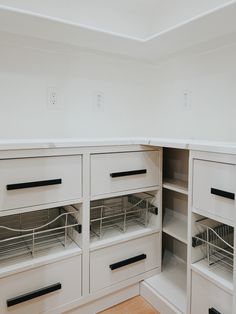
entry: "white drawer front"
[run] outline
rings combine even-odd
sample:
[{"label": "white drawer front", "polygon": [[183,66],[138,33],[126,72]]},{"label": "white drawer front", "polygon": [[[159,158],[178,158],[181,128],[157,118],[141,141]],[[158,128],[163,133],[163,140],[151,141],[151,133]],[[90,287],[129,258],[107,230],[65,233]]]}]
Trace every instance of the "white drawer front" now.
[{"label": "white drawer front", "polygon": [[233,199],[230,199],[234,196],[236,185],[236,169],[234,165],[198,160],[194,160],[193,185],[193,206],[196,210],[200,210],[208,212],[213,215],[217,217],[221,217],[230,220],[234,219],[235,205]]},{"label": "white drawer front", "polygon": [[[37,314],[46,312],[46,311],[80,298],[81,296],[81,256],[76,256],[65,260],[44,266],[4,278],[0,279],[0,302],[1,314]],[[30,294],[36,293],[40,289],[45,292],[45,288],[50,289],[51,286],[51,289],[57,288],[57,290],[48,293],[14,305],[12,303],[20,301],[20,296],[25,295],[28,299]],[[7,306],[7,300],[9,303],[12,306]],[[61,284],[61,289],[59,289],[59,284]]]},{"label": "white drawer front", "polygon": [[159,167],[160,153],[157,151],[144,151],[140,152],[111,153],[107,154],[95,154],[91,156],[91,196],[105,195],[112,193],[155,186],[159,184]]},{"label": "white drawer front", "polygon": [[[0,210],[6,210],[56,202],[67,200],[80,198],[82,194],[82,189],[81,184],[82,179],[81,156],[63,156],[53,157],[31,158],[18,159],[0,160]],[[36,186],[32,187],[31,188],[31,183]]]},{"label": "white drawer front", "polygon": [[148,236],[105,248],[91,252],[90,255],[90,292],[94,292],[134,276],[145,272],[160,266],[160,258],[159,233]]},{"label": "white drawer front", "polygon": [[231,295],[222,290],[211,282],[205,279],[205,278],[194,272],[192,272],[192,283],[191,310],[191,314],[211,314],[208,309],[212,309],[212,314],[214,314],[213,309],[217,310],[220,314],[232,314],[232,305],[233,299]]}]

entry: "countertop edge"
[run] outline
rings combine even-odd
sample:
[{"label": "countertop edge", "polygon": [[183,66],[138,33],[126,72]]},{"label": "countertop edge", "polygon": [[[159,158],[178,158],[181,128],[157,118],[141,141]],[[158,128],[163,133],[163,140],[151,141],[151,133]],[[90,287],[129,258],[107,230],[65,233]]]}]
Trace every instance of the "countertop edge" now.
[{"label": "countertop edge", "polygon": [[12,139],[0,140],[0,151],[24,150],[35,149],[65,148],[96,147],[108,146],[129,145],[146,145],[164,147],[184,149],[203,151],[219,153],[232,154],[236,154],[236,142],[205,141],[205,140],[182,139],[161,138],[151,137],[129,137],[125,138],[100,138],[82,139],[76,138],[38,139]]}]

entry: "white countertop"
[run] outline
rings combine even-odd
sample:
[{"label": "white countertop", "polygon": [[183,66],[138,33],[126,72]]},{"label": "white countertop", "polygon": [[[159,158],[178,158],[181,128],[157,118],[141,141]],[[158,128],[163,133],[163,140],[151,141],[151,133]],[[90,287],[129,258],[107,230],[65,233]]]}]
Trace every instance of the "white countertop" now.
[{"label": "white countertop", "polygon": [[236,154],[236,143],[232,142],[208,141],[201,140],[183,139],[158,138],[152,137],[148,138],[142,137],[134,137],[130,138],[128,137],[126,138],[102,138],[88,139],[72,138],[50,139],[10,139],[0,140],[0,150],[4,151],[9,150],[41,149],[52,148],[86,147],[106,146],[123,145],[129,145],[136,144],[175,148],[206,151],[212,152],[232,154]]},{"label": "white countertop", "polygon": [[234,142],[229,142],[211,141],[203,141],[193,140],[189,142],[189,149],[192,150],[206,151],[219,153],[236,154],[236,143]]},{"label": "white countertop", "polygon": [[148,139],[144,138],[130,138],[99,138],[95,139],[77,138],[60,138],[38,139],[40,138],[34,139],[12,139],[0,140],[0,150],[11,150],[32,149],[58,148],[81,147],[90,147],[103,146],[124,145],[141,144],[148,145]]}]

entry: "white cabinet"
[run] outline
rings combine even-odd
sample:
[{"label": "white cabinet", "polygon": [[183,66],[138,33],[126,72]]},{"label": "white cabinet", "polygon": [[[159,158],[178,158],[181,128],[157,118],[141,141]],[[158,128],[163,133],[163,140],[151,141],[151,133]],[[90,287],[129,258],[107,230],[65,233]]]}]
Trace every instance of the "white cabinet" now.
[{"label": "white cabinet", "polygon": [[124,243],[111,246],[91,252],[90,255],[90,291],[91,293],[114,284],[127,279],[155,268],[159,267],[161,258],[160,254],[159,233],[158,233],[133,240],[128,241]]},{"label": "white cabinet", "polygon": [[[158,209],[160,197],[157,190],[161,182],[160,173],[161,150],[145,150],[143,151],[135,151],[91,154],[91,200],[92,198],[90,213],[90,231],[92,236],[97,236],[98,240],[91,247],[90,256],[90,293],[93,293],[144,273],[159,268],[161,261],[161,254],[160,235],[158,231],[159,222]],[[154,191],[150,193],[139,193],[133,194],[134,191],[141,192],[147,192],[150,188]],[[99,248],[99,242],[103,244],[103,240],[106,245]],[[145,227],[148,229],[145,234]],[[127,236],[127,240],[123,239]]]},{"label": "white cabinet", "polygon": [[[71,309],[69,303],[80,305],[85,304],[87,299],[92,301],[99,296],[107,296],[108,292],[116,294],[123,287],[136,284],[150,274],[156,275],[146,281],[150,296],[157,296],[165,306],[177,313],[200,314],[233,314],[233,289],[228,289],[232,284],[233,280],[231,275],[229,283],[218,269],[216,264],[213,270],[211,263],[204,265],[207,249],[200,243],[206,234],[203,223],[210,219],[220,223],[216,227],[225,230],[225,223],[229,228],[229,236],[232,237],[234,230],[236,178],[234,160],[217,156],[216,160],[201,152],[195,155],[191,153],[189,184],[188,189],[188,151],[168,151],[165,159],[170,161],[164,164],[164,173],[167,179],[164,186],[163,218],[161,214],[162,194],[161,186],[162,180],[162,149],[136,148],[102,149],[71,149],[70,155],[61,154],[56,156],[49,156],[14,158],[14,154],[8,159],[0,159],[0,239],[6,249],[14,233],[21,239],[32,237],[32,247],[24,265],[21,255],[11,263],[4,251],[0,249],[0,258],[4,256],[4,268],[0,282],[0,311],[4,314],[47,313],[45,312],[60,313],[59,307],[65,306],[62,311]],[[49,247],[43,252],[35,232],[45,228],[42,232],[44,238],[49,232],[53,233],[53,240],[59,241],[60,247]],[[60,240],[57,232],[64,229]],[[186,271],[192,265],[191,273]],[[161,225],[163,221],[163,231],[161,235]],[[13,224],[8,222],[15,217]],[[214,232],[215,225],[210,225]],[[89,233],[92,238],[89,244]],[[82,174],[82,166],[86,173]],[[29,241],[23,245],[29,246]],[[10,233],[9,226],[13,226]],[[163,239],[163,251],[161,245]]]},{"label": "white cabinet", "polygon": [[0,160],[0,210],[7,210],[44,204],[55,203],[61,201],[77,199],[81,198],[82,194],[82,157],[79,155],[74,155],[72,156],[42,157],[40,158],[25,158]]},{"label": "white cabinet", "polygon": [[194,160],[193,175],[193,210],[200,213],[205,215],[210,214],[212,218],[218,219],[222,218],[229,221],[233,224],[234,219],[235,207],[235,200],[234,202],[236,185],[235,165],[218,162],[199,160]]},{"label": "white cabinet", "polygon": [[81,296],[81,256],[79,255],[64,260],[34,269],[26,271],[0,279],[0,302],[1,314],[24,314],[28,313],[36,314],[43,313],[80,298]]},{"label": "white cabinet", "polygon": [[[63,154],[64,148],[55,155],[45,153],[30,152],[29,157],[24,151],[24,157],[15,158],[14,153],[7,159],[0,159],[0,209],[1,213],[0,230],[0,257],[3,267],[0,282],[0,303],[1,313],[6,314],[45,313],[49,311],[60,312],[59,307],[67,305],[74,301],[79,303],[84,301],[78,300],[90,292],[86,286],[89,281],[91,294],[105,288],[118,286],[128,279],[137,284],[141,277],[148,271],[156,272],[161,265],[160,224],[158,211],[161,195],[159,188],[161,182],[160,173],[161,150],[146,149],[140,150],[125,147],[125,152],[121,148],[105,154],[103,149],[96,149],[96,153],[88,153],[87,149],[72,149],[70,154]],[[117,218],[117,199],[121,198],[120,212],[118,220],[124,215],[125,228],[104,246],[94,246],[89,253],[83,232],[89,232],[89,216],[84,211],[88,210],[89,201],[102,202],[101,207],[106,206],[104,202],[105,197],[109,198],[108,202],[111,208],[111,195],[116,200],[112,208]],[[82,193],[83,179],[90,184],[91,190],[87,189]],[[83,163],[91,166],[91,173],[87,167],[87,173],[82,173]],[[14,246],[11,250],[11,257],[7,255],[8,247],[12,242],[13,237]],[[129,232],[124,232],[133,222],[135,227]],[[90,259],[89,267],[85,266],[85,261]],[[138,193],[131,196],[131,191]],[[106,226],[106,221],[101,220]],[[18,249],[22,242],[21,250]],[[84,264],[82,268],[82,256]],[[104,214],[102,209],[102,219]]]},{"label": "white cabinet", "polygon": [[191,288],[191,314],[234,314],[233,305],[234,265],[234,249],[235,205],[236,177],[235,156],[226,154],[219,154],[207,152],[197,151],[192,153],[192,183],[191,234],[192,238],[191,249],[191,258],[190,263],[192,263]]},{"label": "white cabinet", "polygon": [[139,151],[137,152],[107,153],[108,154],[95,154],[91,156],[91,197],[106,196],[113,193],[124,192],[129,193],[130,190],[143,189],[158,186],[160,182],[159,174],[160,156],[160,151]]},{"label": "white cabinet", "polygon": [[232,314],[232,305],[233,299],[231,295],[209,281],[200,275],[192,271],[192,280],[191,303],[191,314]]}]

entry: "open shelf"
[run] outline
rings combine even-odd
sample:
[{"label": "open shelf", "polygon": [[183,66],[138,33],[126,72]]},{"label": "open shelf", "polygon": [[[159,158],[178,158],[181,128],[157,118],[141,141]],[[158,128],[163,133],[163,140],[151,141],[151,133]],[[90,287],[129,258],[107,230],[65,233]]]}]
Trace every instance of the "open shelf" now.
[{"label": "open shelf", "polygon": [[163,188],[177,192],[187,195],[188,195],[188,183],[185,181],[172,178],[164,178],[163,183]]},{"label": "open shelf", "polygon": [[186,244],[187,244],[187,231],[188,227],[187,216],[184,215],[172,210],[166,208],[165,211],[164,219],[163,224],[163,232],[164,232],[169,235]]},{"label": "open shelf", "polygon": [[186,313],[187,299],[187,270],[186,263],[168,251],[165,251],[164,256],[163,264],[163,268],[161,273],[150,278],[144,281],[161,296],[165,299],[176,308],[183,313]]},{"label": "open shelf", "polygon": [[0,31],[58,42],[109,53],[118,54],[141,59],[150,60],[156,60],[168,54],[174,53],[190,47],[222,37],[232,33],[236,31],[236,3],[233,1],[195,17],[144,39],[105,31],[103,30],[59,19],[22,10],[16,9],[1,5],[0,8]]},{"label": "open shelf", "polygon": [[191,265],[192,270],[193,270],[206,278],[219,286],[228,292],[228,293],[233,294],[233,273],[227,270],[220,267],[216,264],[209,267],[207,259],[203,259],[203,260],[197,262]]},{"label": "open shelf", "polygon": [[185,149],[181,149],[165,148],[163,152],[163,188],[171,191],[180,193],[188,196],[188,171],[189,155],[189,151]]},{"label": "open shelf", "polygon": [[147,284],[149,284],[151,289],[156,291],[157,297],[164,300],[163,302],[169,305],[166,307],[174,307],[171,312],[186,313],[187,305],[187,267],[186,263],[187,257],[187,253],[188,217],[188,175],[189,153],[187,149],[164,148],[163,153],[163,224],[162,245],[164,254],[163,252],[162,273],[147,280]]}]

